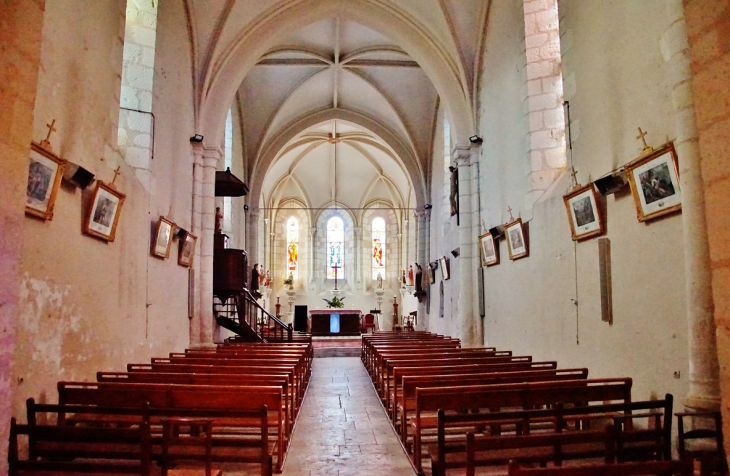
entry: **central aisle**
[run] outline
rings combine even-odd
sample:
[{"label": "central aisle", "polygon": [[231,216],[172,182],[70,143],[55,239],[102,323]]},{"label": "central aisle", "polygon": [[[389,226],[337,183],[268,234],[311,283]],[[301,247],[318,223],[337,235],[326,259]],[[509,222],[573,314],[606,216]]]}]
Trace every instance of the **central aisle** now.
[{"label": "central aisle", "polygon": [[374,390],[369,377],[359,358],[348,357],[314,358],[311,381],[299,415],[284,468],[283,476],[367,476],[372,475],[411,476],[415,473],[394,432]]}]

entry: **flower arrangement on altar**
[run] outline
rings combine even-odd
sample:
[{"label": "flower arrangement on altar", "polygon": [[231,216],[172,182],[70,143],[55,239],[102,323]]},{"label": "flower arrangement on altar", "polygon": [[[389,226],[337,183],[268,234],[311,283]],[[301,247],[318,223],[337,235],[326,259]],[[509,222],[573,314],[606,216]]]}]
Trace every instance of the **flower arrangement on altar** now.
[{"label": "flower arrangement on altar", "polygon": [[327,303],[327,307],[330,308],[335,308],[339,309],[344,307],[344,296],[342,299],[336,296],[329,300],[323,297],[323,300]]}]

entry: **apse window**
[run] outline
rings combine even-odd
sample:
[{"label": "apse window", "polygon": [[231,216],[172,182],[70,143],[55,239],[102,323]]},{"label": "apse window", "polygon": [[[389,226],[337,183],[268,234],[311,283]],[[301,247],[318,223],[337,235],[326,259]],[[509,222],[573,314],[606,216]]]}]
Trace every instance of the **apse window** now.
[{"label": "apse window", "polygon": [[296,280],[298,277],[298,263],[299,241],[299,221],[294,217],[290,217],[287,222],[286,236],[287,240],[287,261],[286,266],[287,272],[287,276],[291,276]]},{"label": "apse window", "polygon": [[385,255],[386,229],[385,219],[378,217],[372,220],[372,279],[377,279],[379,274],[384,278],[385,276]]},{"label": "apse window", "polygon": [[327,261],[327,279],[340,279],[344,276],[343,272],[344,254],[344,224],[341,218],[337,217],[332,217],[327,224],[327,247],[326,251]]}]

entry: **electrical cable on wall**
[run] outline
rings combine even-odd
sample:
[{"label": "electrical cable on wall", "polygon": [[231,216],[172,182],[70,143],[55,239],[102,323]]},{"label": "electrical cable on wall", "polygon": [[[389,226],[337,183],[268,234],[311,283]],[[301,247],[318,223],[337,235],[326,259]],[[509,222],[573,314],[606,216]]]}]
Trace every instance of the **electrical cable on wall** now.
[{"label": "electrical cable on wall", "polygon": [[[569,164],[572,172],[571,174],[572,180],[569,189],[577,186],[577,173],[574,166],[574,159],[572,149],[572,138],[571,127],[570,106],[569,101],[564,101],[563,105],[565,110],[566,120],[566,126],[568,137],[567,143],[568,147]],[[574,263],[574,281],[575,285],[574,294],[575,297],[571,300],[575,308],[576,330],[576,345],[579,345],[579,312],[578,289],[578,276],[577,253],[577,242],[573,241]]]}]

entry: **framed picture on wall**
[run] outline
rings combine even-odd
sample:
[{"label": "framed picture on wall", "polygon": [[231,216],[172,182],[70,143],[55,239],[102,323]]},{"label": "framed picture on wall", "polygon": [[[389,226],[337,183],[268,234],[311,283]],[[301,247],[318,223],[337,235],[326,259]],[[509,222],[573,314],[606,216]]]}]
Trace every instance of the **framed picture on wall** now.
[{"label": "framed picture on wall", "polygon": [[606,228],[598,206],[597,196],[593,183],[586,186],[581,187],[568,194],[563,197],[567,211],[571,229],[572,239],[576,241],[587,239],[604,233]]},{"label": "framed picture on wall", "polygon": [[169,256],[171,246],[173,231],[175,224],[163,217],[160,217],[157,226],[152,249],[152,255],[163,258],[168,258]]},{"label": "framed picture on wall", "polygon": [[443,280],[449,280],[450,278],[450,261],[448,257],[442,256],[439,260],[442,274]]},{"label": "framed picture on wall", "polygon": [[58,190],[66,162],[55,154],[32,141],[29,159],[28,181],[26,191],[26,201],[25,214],[50,221],[53,217],[53,210]]},{"label": "framed picture on wall", "polygon": [[499,264],[499,257],[497,243],[489,231],[479,236],[479,240],[481,260],[483,267],[491,266]]},{"label": "framed picture on wall", "polygon": [[505,226],[505,232],[507,239],[509,254],[511,260],[520,259],[529,255],[528,243],[527,242],[524,230],[524,226],[521,219],[519,218]]},{"label": "framed picture on wall", "polygon": [[637,210],[637,217],[640,222],[649,221],[674,212],[681,210],[681,195],[679,183],[678,164],[678,158],[672,142],[669,143],[645,157],[641,157],[626,166],[629,177],[630,186]]},{"label": "framed picture on wall", "polygon": [[187,233],[181,241],[180,246],[178,258],[178,264],[182,266],[191,267],[193,262],[197,237],[189,233]]},{"label": "framed picture on wall", "polygon": [[122,206],[126,197],[125,195],[110,187],[98,180],[97,185],[85,224],[84,232],[90,235],[104,240],[110,242],[114,241],[117,226]]}]

